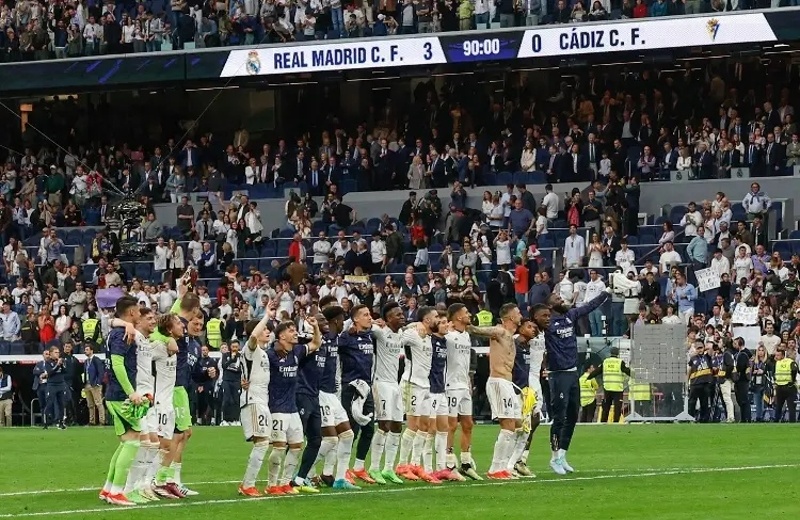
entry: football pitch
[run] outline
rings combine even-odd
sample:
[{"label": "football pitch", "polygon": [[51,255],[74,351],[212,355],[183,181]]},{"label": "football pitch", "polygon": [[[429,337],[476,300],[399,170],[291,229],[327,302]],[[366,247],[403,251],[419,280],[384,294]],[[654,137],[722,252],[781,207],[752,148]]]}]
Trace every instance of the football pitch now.
[{"label": "football pitch", "polygon": [[[796,479],[800,461],[793,446],[800,431],[796,425],[667,425],[605,425],[579,426],[568,459],[577,472],[560,478],[549,470],[548,426],[539,428],[528,464],[538,477],[505,482],[444,483],[439,486],[417,484],[366,486],[355,492],[336,492],[325,489],[320,494],[248,499],[235,495],[249,451],[239,428],[196,428],[184,458],[183,480],[201,495],[183,500],[164,501],[132,508],[107,506],[97,499],[116,441],[111,428],[71,428],[67,430],[0,429],[0,518],[67,518],[125,520],[250,518],[254,517],[349,520],[393,518],[430,520],[437,517],[523,520],[537,517],[619,519],[686,519],[701,514],[703,519],[726,519],[757,512],[761,518],[777,518],[798,513]],[[498,427],[476,426],[473,452],[479,471],[485,474]],[[266,478],[266,463],[260,477]]]}]

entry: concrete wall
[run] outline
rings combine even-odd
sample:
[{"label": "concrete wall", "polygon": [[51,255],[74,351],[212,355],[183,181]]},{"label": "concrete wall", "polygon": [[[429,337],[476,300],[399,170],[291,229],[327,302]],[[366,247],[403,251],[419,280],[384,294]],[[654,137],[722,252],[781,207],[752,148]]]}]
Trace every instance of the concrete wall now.
[{"label": "concrete wall", "polygon": [[[747,179],[735,180],[719,180],[680,182],[643,183],[640,203],[641,211],[650,214],[660,215],[662,208],[677,204],[684,204],[692,200],[698,202],[706,199],[711,200],[718,191],[724,191],[733,203],[740,202],[750,188],[751,181]],[[343,200],[358,212],[359,218],[372,218],[387,213],[392,217],[397,217],[403,204],[407,197],[407,191],[390,191],[388,192],[364,192],[347,194]],[[775,178],[757,179],[766,193],[774,199],[786,199],[787,211],[784,227],[795,229],[794,220],[795,214],[793,200],[800,200],[800,178],[783,177]],[[278,199],[257,200],[265,230],[285,227],[286,223],[284,212],[285,201]],[[165,225],[172,226],[176,223],[175,204],[160,204],[156,206],[159,220]],[[468,204],[472,207],[480,207],[483,191],[505,190],[504,186],[468,188]],[[566,183],[554,185],[554,190],[562,199],[565,192],[570,192],[574,187],[585,189],[586,183]],[[529,189],[535,196],[540,202],[544,194],[544,185],[529,185]],[[449,193],[445,190],[440,190],[440,196],[444,205],[449,201]],[[192,203],[197,210],[202,203]]]}]

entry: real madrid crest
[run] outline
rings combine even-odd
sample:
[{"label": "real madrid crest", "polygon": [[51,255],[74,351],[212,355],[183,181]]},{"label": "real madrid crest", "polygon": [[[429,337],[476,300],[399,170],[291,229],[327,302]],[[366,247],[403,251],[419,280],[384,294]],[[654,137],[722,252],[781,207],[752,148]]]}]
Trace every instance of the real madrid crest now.
[{"label": "real madrid crest", "polygon": [[245,65],[248,75],[258,75],[261,70],[261,62],[257,51],[253,50],[248,53],[247,61]]}]

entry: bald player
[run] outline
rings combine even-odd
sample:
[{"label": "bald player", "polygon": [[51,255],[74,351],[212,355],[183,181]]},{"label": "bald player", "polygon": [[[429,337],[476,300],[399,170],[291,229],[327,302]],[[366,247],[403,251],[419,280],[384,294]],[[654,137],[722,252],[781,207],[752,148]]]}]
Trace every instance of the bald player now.
[{"label": "bald player", "polygon": [[487,474],[488,478],[496,480],[507,480],[515,478],[506,467],[517,442],[524,435],[521,419],[521,403],[512,382],[512,376],[516,354],[514,336],[522,321],[522,314],[515,304],[507,303],[500,308],[499,315],[502,325],[489,327],[478,327],[470,325],[467,330],[473,335],[490,339],[489,353],[490,375],[487,382],[486,391],[490,405],[493,419],[498,419],[501,427],[494,449],[492,464]]}]

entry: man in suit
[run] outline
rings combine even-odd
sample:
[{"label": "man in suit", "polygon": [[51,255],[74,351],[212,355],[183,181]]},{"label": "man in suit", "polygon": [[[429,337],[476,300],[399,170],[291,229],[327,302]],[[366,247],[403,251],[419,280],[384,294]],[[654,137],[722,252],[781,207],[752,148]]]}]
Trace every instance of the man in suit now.
[{"label": "man in suit", "polygon": [[393,181],[392,177],[395,172],[395,154],[388,147],[388,140],[384,138],[380,140],[380,144],[375,162],[376,180],[377,185],[376,188],[380,190],[385,190],[390,188]]},{"label": "man in suit", "polygon": [[299,180],[306,179],[308,176],[309,170],[306,158],[305,151],[299,150],[290,168],[290,178],[293,177]]},{"label": "man in suit", "polygon": [[593,180],[597,178],[597,174],[599,170],[599,166],[602,155],[602,151],[594,133],[590,133],[587,138],[587,142],[584,149],[583,153],[587,159],[589,169],[591,173],[591,179]]},{"label": "man in suit", "polygon": [[87,343],[84,348],[84,353],[86,357],[84,364],[84,376],[85,392],[89,414],[89,425],[105,425],[105,408],[103,402],[102,386],[105,373],[105,366],[104,361],[94,355],[94,350],[92,344]]},{"label": "man in suit", "polygon": [[707,149],[705,143],[700,143],[698,146],[698,151],[695,155],[694,160],[697,172],[697,177],[700,179],[710,179],[713,172],[713,156]]},{"label": "man in suit", "polygon": [[751,233],[753,241],[753,246],[762,245],[766,249],[768,249],[768,242],[769,242],[767,229],[764,225],[762,216],[755,216],[753,222],[751,226]]},{"label": "man in suit", "polygon": [[325,191],[325,177],[319,169],[317,160],[312,160],[310,167],[305,177],[309,192],[316,196],[321,196]]},{"label": "man in suit", "polygon": [[433,186],[439,188],[446,186],[446,176],[445,161],[439,157],[438,153],[434,151],[435,152],[431,152],[431,162],[430,169],[432,178]]},{"label": "man in suit", "polygon": [[573,144],[568,159],[568,173],[566,173],[564,180],[569,181],[587,180],[589,176],[586,174],[589,170],[588,160],[586,156],[580,152],[580,148],[578,144]]},{"label": "man in suit", "polygon": [[766,101],[763,105],[766,128],[773,128],[782,124],[779,111],[773,109],[772,102]]},{"label": "man in suit", "polygon": [[332,185],[339,185],[341,181],[341,173],[336,161],[336,157],[329,157],[327,164],[324,165],[322,169],[322,175],[324,183],[325,194],[329,193]]},{"label": "man in suit", "polygon": [[187,139],[185,144],[178,156],[178,159],[185,172],[186,168],[193,167],[199,170],[201,163],[200,154],[198,150],[194,145],[191,139]]},{"label": "man in suit", "polygon": [[769,176],[781,175],[784,162],[784,150],[782,145],[775,141],[775,136],[772,132],[767,135],[767,141],[764,152],[764,161],[766,168],[764,175]]},{"label": "man in suit", "polygon": [[602,241],[603,251],[604,249],[603,260],[605,266],[611,267],[615,266],[615,258],[617,251],[621,250],[620,238],[615,233],[612,226],[606,226],[604,235]]},{"label": "man in suit", "polygon": [[51,415],[51,410],[48,404],[47,366],[50,359],[50,354],[48,349],[43,352],[43,359],[36,363],[33,370],[33,380],[32,389],[36,394],[40,409],[43,428],[47,429],[52,420]]},{"label": "man in suit", "polygon": [[745,149],[745,154],[743,160],[743,165],[749,167],[751,171],[751,176],[757,176],[763,168],[763,157],[762,153],[763,151],[761,145],[755,142],[754,134],[750,134],[749,143]]},{"label": "man in suit", "polygon": [[664,150],[664,154],[662,158],[661,165],[661,172],[675,170],[676,168],[678,156],[678,151],[674,150],[670,142],[665,142],[663,146]]}]

